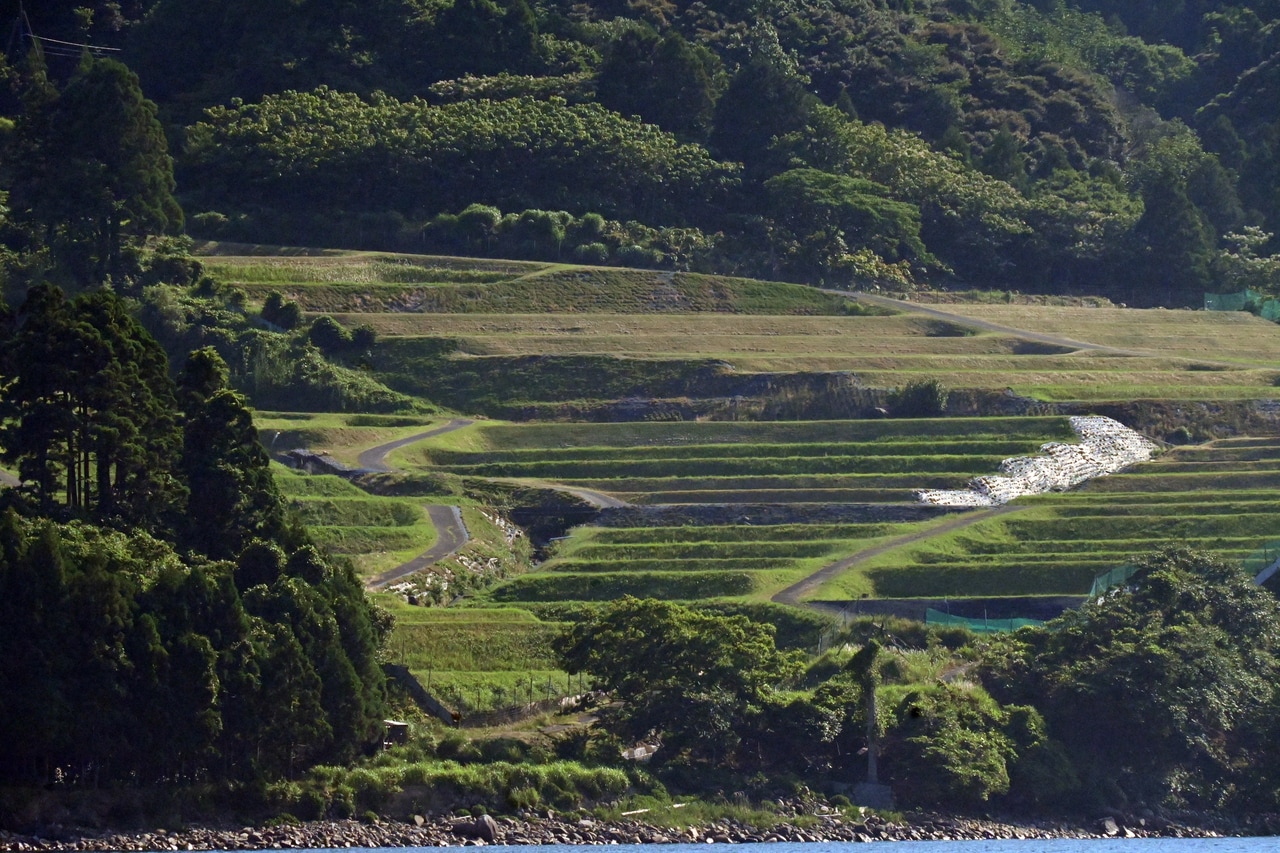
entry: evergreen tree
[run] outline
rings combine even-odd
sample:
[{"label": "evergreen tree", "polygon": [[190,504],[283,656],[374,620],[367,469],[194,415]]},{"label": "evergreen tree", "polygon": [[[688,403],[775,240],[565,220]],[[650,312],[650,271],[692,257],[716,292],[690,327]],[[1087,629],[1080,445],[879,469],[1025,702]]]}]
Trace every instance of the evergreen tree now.
[{"label": "evergreen tree", "polygon": [[284,507],[270,471],[270,459],[260,444],[250,413],[242,397],[227,387],[228,368],[212,347],[191,353],[180,377],[180,390],[184,412],[183,443],[180,470],[190,492],[187,543],[196,550],[215,558],[234,558],[254,539],[271,540],[284,529]]},{"label": "evergreen tree", "polygon": [[183,494],[173,475],[178,446],[172,387],[164,352],[128,312],[121,300],[108,290],[94,291],[69,302],[55,286],[33,287],[19,313],[23,322],[9,344],[3,370],[9,384],[3,407],[7,420],[1,432],[6,460],[13,461],[47,512],[61,490],[65,509],[84,516],[159,531],[170,529]]},{"label": "evergreen tree", "polygon": [[716,107],[714,127],[710,140],[711,149],[720,157],[746,164],[748,172],[758,175],[773,170],[769,152],[774,138],[802,129],[817,99],[806,91],[800,79],[764,56],[754,58],[736,73]]},{"label": "evergreen tree", "polygon": [[1172,170],[1163,170],[1143,190],[1144,213],[1133,231],[1137,241],[1141,271],[1135,283],[1142,289],[1134,293],[1130,301],[1137,304],[1179,306],[1199,303],[1210,284],[1210,264],[1215,243],[1214,234],[1205,217],[1188,197],[1184,181]]},{"label": "evergreen tree", "polygon": [[24,111],[15,130],[10,201],[14,221],[25,227],[33,245],[48,245],[74,281],[82,287],[124,277],[131,270],[125,255],[143,237],[180,228],[183,214],[174,198],[173,167],[155,105],[143,97],[136,75],[119,62],[87,57],[59,94],[38,68],[29,75]]},{"label": "evergreen tree", "polygon": [[663,37],[647,27],[626,30],[611,45],[597,75],[597,97],[603,105],[624,115],[638,115],[647,122],[653,123],[687,141],[704,139],[711,126],[715,104],[712,79],[718,60],[705,49],[695,48],[674,30]]}]

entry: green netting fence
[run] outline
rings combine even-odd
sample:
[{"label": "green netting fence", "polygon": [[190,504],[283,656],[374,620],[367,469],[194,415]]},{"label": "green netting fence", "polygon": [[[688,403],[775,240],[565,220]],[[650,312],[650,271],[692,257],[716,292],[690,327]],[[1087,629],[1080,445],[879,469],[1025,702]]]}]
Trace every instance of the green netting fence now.
[{"label": "green netting fence", "polygon": [[1125,564],[1111,569],[1096,576],[1093,580],[1089,594],[1091,598],[1097,597],[1108,590],[1124,583],[1136,573],[1137,567],[1131,564]]},{"label": "green netting fence", "polygon": [[1005,619],[970,618],[950,614],[930,608],[926,610],[926,624],[956,626],[965,627],[976,633],[990,633],[1011,631],[1024,627],[1034,627],[1043,626],[1043,622],[1038,620],[1017,618]]},{"label": "green netting fence", "polygon": [[1251,311],[1268,320],[1280,323],[1280,300],[1264,297],[1264,295],[1250,289],[1236,293],[1220,294],[1204,293],[1204,310],[1217,311]]},{"label": "green netting fence", "polygon": [[1214,311],[1244,311],[1250,303],[1257,303],[1262,296],[1254,291],[1247,289],[1243,292],[1222,294],[1204,293],[1204,304],[1205,310]]},{"label": "green netting fence", "polygon": [[1269,568],[1280,560],[1280,540],[1274,540],[1265,544],[1245,558],[1242,562],[1242,566],[1251,577],[1256,577],[1265,570]]}]

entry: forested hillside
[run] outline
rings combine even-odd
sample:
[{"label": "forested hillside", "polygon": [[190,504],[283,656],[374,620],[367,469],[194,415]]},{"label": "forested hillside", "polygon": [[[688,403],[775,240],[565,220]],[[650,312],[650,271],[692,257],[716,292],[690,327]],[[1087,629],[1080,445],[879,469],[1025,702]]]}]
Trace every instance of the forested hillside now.
[{"label": "forested hillside", "polygon": [[0,744],[0,781],[7,785],[267,779],[293,773],[321,759],[348,760],[379,738],[384,678],[375,656],[389,626],[373,608],[349,565],[333,562],[317,551],[278,493],[243,397],[228,388],[228,368],[211,347],[190,353],[174,382],[165,352],[129,313],[126,302],[105,287],[69,300],[55,286],[39,285],[16,311],[0,310],[0,459],[25,482],[0,492],[0,682],[6,685],[0,720],[4,731],[23,733]]},{"label": "forested hillside", "polygon": [[[719,0],[715,2],[516,0],[378,0],[374,3],[141,0],[126,3],[61,0],[28,11],[28,35],[107,47],[138,74],[166,129],[189,233],[215,238],[474,254],[517,251],[522,257],[736,273],[831,286],[973,286],[1106,295],[1129,304],[1198,305],[1203,292],[1275,287],[1280,270],[1274,233],[1280,225],[1280,3],[1051,0]],[[55,82],[74,75],[79,48],[46,41],[43,60]],[[15,51],[10,57],[14,115],[32,107],[30,69]],[[25,168],[5,178],[21,185]]]}]

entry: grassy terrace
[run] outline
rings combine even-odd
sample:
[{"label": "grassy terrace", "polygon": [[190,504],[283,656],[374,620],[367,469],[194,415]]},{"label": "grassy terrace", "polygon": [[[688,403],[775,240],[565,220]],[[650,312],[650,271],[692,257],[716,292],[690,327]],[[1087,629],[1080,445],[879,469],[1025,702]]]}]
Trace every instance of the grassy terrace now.
[{"label": "grassy terrace", "polygon": [[941,520],[904,524],[804,523],[805,504],[912,501],[911,489],[934,485],[961,485],[971,476],[992,472],[1006,456],[1034,452],[1046,441],[1068,439],[1072,434],[1064,418],[989,418],[894,421],[729,423],[523,424],[481,423],[405,450],[398,461],[463,475],[513,478],[580,485],[622,496],[635,503],[742,504],[760,502],[798,505],[792,522],[781,524],[701,524],[678,527],[578,528],[539,571],[509,581],[487,594],[491,600],[506,603],[606,600],[627,594],[683,599],[763,599],[833,561],[897,535],[930,528]]},{"label": "grassy terrace", "polygon": [[961,303],[944,307],[949,312],[1031,331],[1056,334],[1077,340],[1118,347],[1156,357],[1187,359],[1206,371],[1230,365],[1272,367],[1280,360],[1280,338],[1275,324],[1244,312],[1215,312],[1179,310],[1028,306]]},{"label": "grassy terrace", "polygon": [[[1280,484],[1280,440],[1252,440],[1173,450],[1160,459],[1070,493],[1021,500],[1015,511],[886,551],[851,568],[816,591],[814,599],[845,600],[863,597],[951,597],[1083,594],[1097,574],[1166,544],[1179,543],[1238,560],[1280,533],[1280,513],[1271,490]],[[759,600],[842,557],[945,522],[940,520],[910,524],[692,525],[685,527],[579,529],[538,572],[511,581],[492,592],[492,600],[511,603],[610,599],[627,593],[685,599],[726,598]],[[486,455],[475,447],[490,441],[508,466],[532,453],[543,458],[539,474],[553,480],[561,452],[564,475],[597,452],[616,457],[622,470],[632,462],[613,442],[623,430],[646,443],[635,451],[641,457],[671,449],[673,467],[724,458],[749,468],[756,457],[751,438],[783,430],[804,443],[804,430],[830,431],[833,423],[802,424],[616,425],[516,428],[492,424],[480,435],[461,440],[471,448],[439,451],[461,468],[463,460],[481,465]],[[981,450],[975,437],[1002,422],[994,419],[986,423],[908,422],[900,426],[930,436],[916,443],[920,453],[910,457],[892,422],[861,422],[858,430],[884,430],[883,440],[899,446],[885,456],[842,453],[837,459],[895,459],[901,467],[901,493],[929,482],[938,457],[931,450],[949,437],[933,431],[943,423],[968,430],[969,450]],[[702,491],[666,491],[663,478],[575,480],[597,489],[620,483],[659,489],[635,495],[651,502],[682,496],[729,504],[747,493],[708,488],[738,479],[692,476],[679,482],[702,483]],[[810,476],[777,475],[778,490],[750,492],[752,498],[799,504],[816,500]],[[806,455],[783,456],[776,442],[760,464],[807,459]],[[692,444],[699,426],[713,427],[716,445]],[[1054,437],[1056,419],[1040,419],[1041,441]],[[977,453],[971,458],[986,465],[968,473],[992,473],[987,454]],[[542,442],[573,437],[552,447],[532,447],[534,432]],[[1002,448],[1039,443],[1025,434]],[[1006,425],[1029,430],[1035,421],[1020,419]],[[877,438],[864,433],[860,438],[873,446]],[[709,454],[707,447],[727,448],[723,453]],[[740,444],[723,441],[736,434]]]},{"label": "grassy terrace", "polygon": [[909,500],[912,488],[961,486],[970,476],[991,472],[1006,456],[1034,452],[1045,441],[1069,439],[1072,433],[1063,417],[858,421],[577,424],[479,424],[402,452],[396,462],[460,475],[508,478],[579,485],[617,495],[635,503],[886,502]]},{"label": "grassy terrace", "polygon": [[1273,463],[1280,460],[1280,439],[1254,439],[1173,450],[1157,460],[1091,483],[1079,491],[1019,500],[1018,510],[947,535],[885,553],[828,582],[813,597],[839,600],[867,594],[884,597],[1083,594],[1096,574],[1168,544],[1179,544],[1212,552],[1226,559],[1240,559],[1280,534],[1280,509],[1273,498],[1277,479]]},{"label": "grassy terrace", "polygon": [[465,712],[487,710],[523,701],[553,697],[567,693],[567,674],[557,669],[550,648],[550,639],[564,627],[562,623],[542,621],[526,610],[511,608],[465,608],[459,609],[410,607],[394,597],[384,596],[380,600],[396,616],[396,629],[386,651],[393,662],[405,665],[427,688],[453,708]]},{"label": "grassy terrace", "polygon": [[329,475],[305,475],[275,464],[273,471],[278,488],[308,525],[313,538],[319,546],[351,559],[358,573],[365,578],[394,567],[423,552],[435,542],[436,532],[423,510],[421,500],[371,496],[341,477]]},{"label": "grassy terrace", "polygon": [[427,378],[447,371],[446,363],[469,372],[467,387],[508,400],[584,403],[637,396],[715,396],[715,389],[699,387],[695,374],[715,367],[741,374],[847,371],[866,387],[894,387],[922,377],[936,378],[949,388],[1005,389],[1044,400],[1245,399],[1274,396],[1280,341],[1273,324],[1245,314],[1025,305],[956,304],[945,309],[970,318],[1122,348],[1124,355],[1083,351],[907,313],[892,315],[804,286],[714,276],[546,263],[355,252],[298,250],[215,244],[204,248],[208,270],[258,299],[277,289],[314,314],[329,313],[348,326],[369,325],[379,333],[376,368],[404,391],[455,401],[458,390]]},{"label": "grassy terrace", "polygon": [[489,260],[367,252],[273,250],[273,254],[230,254],[250,247],[226,247],[223,253],[210,256],[203,263],[214,275],[260,299],[272,290],[280,290],[310,312],[367,314],[408,312],[437,314],[592,313],[643,314],[699,311],[756,314],[827,314],[866,313],[866,309],[848,305],[846,300],[800,285],[718,276],[532,262]]},{"label": "grassy terrace", "polygon": [[273,453],[300,448],[326,453],[346,464],[356,466],[359,452],[372,446],[410,436],[443,424],[445,420],[409,416],[292,412],[272,412],[260,411],[254,413],[254,422],[263,445]]}]

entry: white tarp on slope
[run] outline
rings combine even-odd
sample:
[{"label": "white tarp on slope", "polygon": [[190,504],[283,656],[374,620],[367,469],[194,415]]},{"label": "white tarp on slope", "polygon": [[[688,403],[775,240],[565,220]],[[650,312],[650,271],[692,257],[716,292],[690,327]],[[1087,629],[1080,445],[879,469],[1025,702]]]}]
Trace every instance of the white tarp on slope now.
[{"label": "white tarp on slope", "polygon": [[1067,489],[1093,478],[1113,473],[1135,463],[1149,460],[1158,447],[1143,435],[1108,417],[1096,416],[1070,417],[1070,424],[1080,439],[1079,444],[1048,443],[1042,446],[1043,455],[1032,457],[1015,457],[1004,460],[1000,466],[1001,474],[973,478],[965,490],[920,490],[915,493],[921,503],[945,506],[972,507],[998,506],[1021,496]]}]

